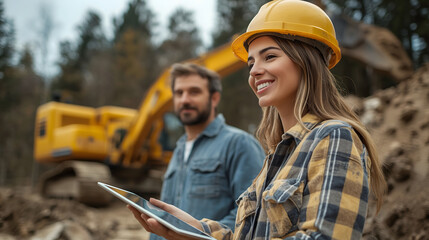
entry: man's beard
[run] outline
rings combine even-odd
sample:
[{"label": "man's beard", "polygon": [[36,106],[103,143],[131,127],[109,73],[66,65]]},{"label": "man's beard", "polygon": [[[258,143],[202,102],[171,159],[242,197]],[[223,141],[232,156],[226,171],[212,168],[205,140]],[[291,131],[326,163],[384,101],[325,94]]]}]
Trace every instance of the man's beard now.
[{"label": "man's beard", "polygon": [[[176,111],[176,114],[183,125],[185,125],[190,126],[199,124],[204,123],[207,121],[210,116],[212,104],[210,99],[209,101],[205,108],[200,111],[195,107],[192,106],[188,104],[186,104],[179,109],[179,111]],[[187,116],[188,114],[181,115],[180,112],[185,109],[189,109],[196,110],[197,112],[197,116],[195,117]]]}]

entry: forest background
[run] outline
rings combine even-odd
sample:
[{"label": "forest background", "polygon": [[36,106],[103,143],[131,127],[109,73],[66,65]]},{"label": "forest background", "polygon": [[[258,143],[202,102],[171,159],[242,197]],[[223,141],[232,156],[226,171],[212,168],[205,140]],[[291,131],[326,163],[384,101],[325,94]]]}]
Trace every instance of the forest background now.
[{"label": "forest background", "polygon": [[[3,1],[0,0],[0,186],[28,185],[33,183],[33,142],[35,115],[38,106],[54,99],[75,104],[94,107],[112,105],[133,108],[138,108],[147,90],[162,72],[173,63],[196,57],[201,53],[215,48],[230,41],[235,34],[244,32],[249,22],[261,5],[268,1],[256,0],[217,0],[217,17],[211,46],[204,46],[192,12],[179,7],[170,17],[166,37],[160,41],[154,41],[157,24],[157,17],[144,0],[131,0],[122,15],[112,19],[114,26],[114,36],[108,39],[103,31],[100,15],[95,11],[89,11],[79,25],[75,38],[60,43],[60,52],[57,62],[60,71],[53,76],[48,77],[42,72],[36,72],[34,64],[34,49],[28,46],[17,51],[13,22],[6,18]],[[356,20],[386,28],[390,30],[401,42],[412,61],[415,70],[429,60],[429,2],[425,0],[412,0],[408,1],[396,0],[327,0],[315,2],[338,14],[344,14]],[[224,92],[219,111],[225,115],[228,123],[253,133],[256,126],[260,119],[260,109],[253,94],[247,86],[247,70],[244,68],[223,79]],[[371,96],[375,91],[397,84],[390,76],[373,74],[369,77],[364,70],[367,66],[349,59],[345,58],[333,70],[345,95],[352,94],[362,97]],[[47,33],[52,30],[49,22],[42,22]],[[376,78],[382,83],[374,87],[370,78]]]}]

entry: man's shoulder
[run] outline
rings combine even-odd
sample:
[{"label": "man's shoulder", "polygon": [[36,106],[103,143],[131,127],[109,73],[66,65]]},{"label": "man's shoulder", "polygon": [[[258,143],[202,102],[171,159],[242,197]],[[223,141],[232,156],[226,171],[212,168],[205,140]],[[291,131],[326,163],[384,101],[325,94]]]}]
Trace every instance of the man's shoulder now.
[{"label": "man's shoulder", "polygon": [[253,136],[247,132],[239,128],[229,125],[225,124],[225,128],[224,126],[223,131],[225,134],[229,134],[240,137],[248,137],[253,138]]},{"label": "man's shoulder", "polygon": [[223,139],[230,144],[236,144],[240,145],[253,144],[259,145],[259,143],[255,137],[249,133],[239,128],[233,126],[227,125],[224,126],[224,127],[218,135],[219,138]]}]

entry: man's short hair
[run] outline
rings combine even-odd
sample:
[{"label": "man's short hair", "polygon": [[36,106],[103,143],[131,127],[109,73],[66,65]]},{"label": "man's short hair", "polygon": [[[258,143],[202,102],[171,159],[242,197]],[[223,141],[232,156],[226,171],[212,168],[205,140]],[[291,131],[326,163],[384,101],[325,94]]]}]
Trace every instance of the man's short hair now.
[{"label": "man's short hair", "polygon": [[211,95],[215,92],[217,92],[222,93],[222,87],[220,79],[220,77],[217,73],[202,66],[196,64],[190,63],[177,63],[172,66],[170,73],[171,86],[172,90],[174,90],[175,80],[177,77],[193,75],[194,74],[200,76],[200,77],[208,80],[209,91]]}]

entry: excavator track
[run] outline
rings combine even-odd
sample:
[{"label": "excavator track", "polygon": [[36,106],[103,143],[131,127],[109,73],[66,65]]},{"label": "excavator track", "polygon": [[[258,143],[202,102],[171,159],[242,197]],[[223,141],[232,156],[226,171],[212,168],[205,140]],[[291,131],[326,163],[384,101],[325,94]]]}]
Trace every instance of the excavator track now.
[{"label": "excavator track", "polygon": [[97,185],[98,181],[109,183],[111,179],[110,169],[105,164],[96,162],[68,161],[58,165],[53,169],[42,174],[39,184],[39,190],[42,196],[52,198],[58,198],[75,199],[80,202],[92,206],[103,206],[108,205],[112,198],[112,196]]}]

